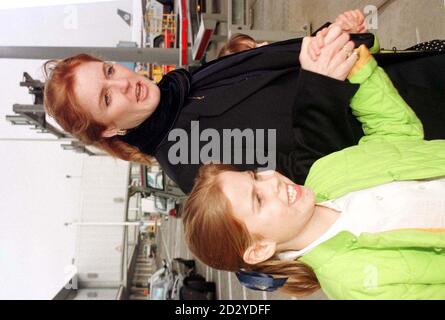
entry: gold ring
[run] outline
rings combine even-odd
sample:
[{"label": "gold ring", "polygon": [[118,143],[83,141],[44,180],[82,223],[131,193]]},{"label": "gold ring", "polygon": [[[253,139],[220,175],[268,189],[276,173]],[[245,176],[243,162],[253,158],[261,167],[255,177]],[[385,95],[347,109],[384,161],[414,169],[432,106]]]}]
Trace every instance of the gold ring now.
[{"label": "gold ring", "polygon": [[347,46],[345,46],[341,49],[344,50],[346,52],[347,56],[348,59],[352,54],[353,50],[348,49]]}]

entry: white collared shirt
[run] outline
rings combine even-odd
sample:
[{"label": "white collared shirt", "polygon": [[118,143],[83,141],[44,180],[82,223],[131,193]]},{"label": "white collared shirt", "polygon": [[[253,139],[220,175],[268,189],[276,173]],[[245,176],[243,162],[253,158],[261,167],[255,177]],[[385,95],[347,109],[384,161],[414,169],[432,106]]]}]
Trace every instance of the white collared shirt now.
[{"label": "white collared shirt", "polygon": [[440,179],[412,181],[398,181],[350,193],[337,199],[319,204],[341,212],[340,216],[334,224],[318,239],[300,251],[290,251],[279,253],[278,257],[282,260],[292,260],[308,252],[323,242],[331,238],[342,231],[348,231],[358,236],[362,233],[373,233],[399,229],[420,228],[445,228],[445,178]]}]

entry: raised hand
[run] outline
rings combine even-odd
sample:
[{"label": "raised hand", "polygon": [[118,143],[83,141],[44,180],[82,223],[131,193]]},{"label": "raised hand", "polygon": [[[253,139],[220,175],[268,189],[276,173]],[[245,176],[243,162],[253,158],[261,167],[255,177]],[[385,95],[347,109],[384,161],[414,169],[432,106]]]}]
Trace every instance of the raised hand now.
[{"label": "raised hand", "polygon": [[342,27],[342,30],[349,33],[363,33],[367,32],[365,21],[365,17],[362,11],[357,9],[358,10],[353,10],[347,11],[341,14],[336,18],[335,23]]},{"label": "raised hand", "polygon": [[310,45],[310,55],[313,61],[317,60],[320,54],[320,50],[325,46],[331,43],[333,39],[326,38],[327,35],[330,29],[335,25],[339,26],[343,32],[352,33],[363,33],[367,32],[365,21],[365,17],[362,11],[357,9],[358,10],[353,10],[347,11],[341,14],[336,18],[335,23],[331,24],[330,28],[325,28],[318,32],[315,38],[311,41]]},{"label": "raised hand", "polygon": [[[358,58],[357,54],[354,51],[354,43],[350,41],[350,37],[348,33],[344,32],[340,26],[335,24],[326,31],[321,31],[321,34],[319,38],[306,37],[303,40],[300,56],[301,67],[306,70],[330,77],[341,81],[345,80]],[[320,54],[315,60],[311,57],[314,53],[311,44],[314,41],[323,41],[326,45],[320,49]]]}]

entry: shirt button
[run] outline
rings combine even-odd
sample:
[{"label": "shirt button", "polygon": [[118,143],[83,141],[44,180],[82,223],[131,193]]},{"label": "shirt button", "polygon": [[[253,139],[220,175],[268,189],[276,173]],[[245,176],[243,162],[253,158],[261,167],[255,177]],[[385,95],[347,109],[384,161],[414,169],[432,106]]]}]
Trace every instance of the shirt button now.
[{"label": "shirt button", "polygon": [[422,184],[420,186],[419,184],[419,189],[422,190],[426,190],[426,186]]},{"label": "shirt button", "polygon": [[380,201],[384,199],[383,198],[382,196],[376,196],[376,199]]}]

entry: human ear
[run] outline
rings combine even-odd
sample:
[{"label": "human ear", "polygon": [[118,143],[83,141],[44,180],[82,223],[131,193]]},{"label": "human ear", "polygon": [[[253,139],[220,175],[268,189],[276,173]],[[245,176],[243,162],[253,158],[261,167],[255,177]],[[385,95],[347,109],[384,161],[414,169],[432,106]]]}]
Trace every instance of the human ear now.
[{"label": "human ear", "polygon": [[110,138],[116,135],[117,135],[117,130],[118,132],[117,128],[113,127],[108,127],[108,128],[104,130],[101,134],[102,137],[106,138]]},{"label": "human ear", "polygon": [[253,244],[247,248],[243,255],[243,259],[245,263],[252,265],[258,264],[267,260],[272,257],[275,253],[276,249],[276,243],[272,241],[261,240],[263,241],[257,241]]}]

